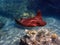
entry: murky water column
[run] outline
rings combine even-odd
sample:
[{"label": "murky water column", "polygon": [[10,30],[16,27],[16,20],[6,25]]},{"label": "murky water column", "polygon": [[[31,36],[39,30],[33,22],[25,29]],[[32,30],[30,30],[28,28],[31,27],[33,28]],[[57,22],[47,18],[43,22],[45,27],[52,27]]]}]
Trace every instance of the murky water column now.
[{"label": "murky water column", "polygon": [[[25,0],[25,1],[24,0],[0,0],[1,4],[0,4],[0,9],[3,13],[0,14],[0,21],[5,24],[4,25],[3,28],[0,29],[0,33],[1,35],[0,35],[0,45],[19,45],[19,39],[20,39],[20,37],[22,37],[25,33],[24,31],[25,29],[21,29],[21,28],[19,28],[16,26],[17,25],[15,21],[11,19],[12,16],[18,16],[26,11],[27,11],[27,4],[28,4],[28,0]],[[51,17],[46,18],[46,17],[44,18],[47,23],[47,25],[43,27],[46,27],[46,28],[51,28],[52,30],[54,30],[54,33],[56,31],[57,34],[60,34],[60,31],[59,31],[60,30],[60,24],[59,24],[60,20],[54,18],[51,18]],[[32,29],[34,29],[37,30],[38,28],[41,28],[41,27],[34,27]],[[10,18],[8,18],[9,16]],[[11,17],[10,16],[11,16]]]}]

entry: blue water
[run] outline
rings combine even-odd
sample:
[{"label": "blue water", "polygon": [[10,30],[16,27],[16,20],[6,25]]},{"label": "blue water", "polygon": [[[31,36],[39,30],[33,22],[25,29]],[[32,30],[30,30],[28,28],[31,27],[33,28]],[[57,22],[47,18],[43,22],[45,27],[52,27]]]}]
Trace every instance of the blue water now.
[{"label": "blue water", "polygon": [[[30,27],[30,28],[27,27],[24,27],[17,24],[15,21],[15,19],[14,19],[15,16],[16,18],[23,14],[24,12],[28,12],[29,13],[29,12],[32,12],[33,14],[36,14],[37,10],[40,9],[42,13],[42,14],[44,21],[46,21],[47,22],[47,25],[43,27],[49,28],[54,31],[54,32],[57,33],[58,35],[60,35],[60,16],[59,15],[60,15],[60,6],[58,4],[60,4],[60,3],[58,3],[59,2],[59,0],[57,0],[57,1],[55,0],[54,2],[52,0],[49,0],[47,1],[47,0],[26,0],[24,1],[24,0],[0,0],[0,22],[1,24],[0,24],[0,45],[19,45],[19,39],[20,39],[20,37],[22,37],[26,33],[24,32],[25,29],[30,29],[31,30],[31,29],[34,29],[36,30],[42,27]],[[56,1],[56,2],[55,1]],[[56,4],[55,4],[56,3]]]}]

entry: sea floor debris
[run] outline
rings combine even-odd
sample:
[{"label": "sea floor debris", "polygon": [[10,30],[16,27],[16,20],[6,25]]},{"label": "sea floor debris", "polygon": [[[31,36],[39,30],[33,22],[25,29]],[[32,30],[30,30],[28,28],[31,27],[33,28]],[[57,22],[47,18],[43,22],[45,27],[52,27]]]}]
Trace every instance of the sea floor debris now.
[{"label": "sea floor debris", "polygon": [[48,29],[42,29],[38,30],[25,30],[26,33],[27,34],[20,39],[20,43],[18,44],[23,45],[60,45],[60,37],[55,33],[54,33]]}]

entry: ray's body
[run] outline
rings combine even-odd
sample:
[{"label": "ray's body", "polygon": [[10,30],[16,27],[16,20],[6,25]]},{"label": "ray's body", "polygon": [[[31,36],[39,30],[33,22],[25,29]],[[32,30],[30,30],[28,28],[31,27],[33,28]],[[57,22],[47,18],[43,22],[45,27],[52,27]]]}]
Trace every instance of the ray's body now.
[{"label": "ray's body", "polygon": [[26,19],[22,18],[22,19],[18,21],[17,20],[15,21],[21,25],[28,27],[32,27],[39,26],[43,26],[47,24],[45,23],[47,22],[43,21],[41,14],[41,13],[42,12],[38,11],[36,16],[32,18],[28,18]]}]

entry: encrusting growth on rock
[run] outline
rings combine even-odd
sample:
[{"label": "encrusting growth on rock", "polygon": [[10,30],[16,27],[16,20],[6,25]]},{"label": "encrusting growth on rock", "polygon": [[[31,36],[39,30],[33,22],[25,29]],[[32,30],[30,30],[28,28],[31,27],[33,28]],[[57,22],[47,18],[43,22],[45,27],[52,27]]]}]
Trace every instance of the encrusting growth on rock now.
[{"label": "encrusting growth on rock", "polygon": [[20,45],[60,45],[59,41],[60,42],[59,36],[55,33],[51,33],[48,29],[42,29],[40,30],[35,31],[37,30],[25,30],[26,34],[27,35],[23,36],[24,37],[20,39]]}]

